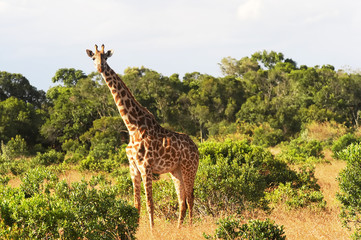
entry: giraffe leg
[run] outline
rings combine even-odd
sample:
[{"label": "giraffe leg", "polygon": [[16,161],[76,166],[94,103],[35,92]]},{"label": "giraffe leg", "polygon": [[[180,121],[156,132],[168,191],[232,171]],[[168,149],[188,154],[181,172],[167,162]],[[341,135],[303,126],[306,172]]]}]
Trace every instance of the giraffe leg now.
[{"label": "giraffe leg", "polygon": [[182,174],[184,183],[184,187],[186,202],[188,207],[189,213],[189,224],[192,225],[193,212],[194,198],[194,183],[196,175],[197,167],[198,169],[198,164],[192,168],[195,168],[193,169],[188,169],[182,168]]},{"label": "giraffe leg", "polygon": [[144,174],[142,171],[142,178],[144,183],[145,191],[147,206],[147,212],[148,210],[150,224],[150,228],[153,229],[154,223],[154,206],[152,192],[152,173],[151,168],[146,168]]},{"label": "giraffe leg", "polygon": [[178,227],[179,229],[181,225],[182,224],[186,214],[186,209],[187,209],[185,193],[184,184],[182,174],[180,168],[178,168],[172,172],[171,173],[173,181],[175,185],[176,191],[178,196],[179,206],[180,212],[179,210]]},{"label": "giraffe leg", "polygon": [[[141,190],[141,175],[139,171],[135,165],[131,163],[130,162],[129,168],[130,166],[130,172],[133,185],[134,197],[134,205],[138,210],[139,215],[140,215],[141,203],[141,194],[140,196]],[[139,222],[139,219],[138,220]]]}]

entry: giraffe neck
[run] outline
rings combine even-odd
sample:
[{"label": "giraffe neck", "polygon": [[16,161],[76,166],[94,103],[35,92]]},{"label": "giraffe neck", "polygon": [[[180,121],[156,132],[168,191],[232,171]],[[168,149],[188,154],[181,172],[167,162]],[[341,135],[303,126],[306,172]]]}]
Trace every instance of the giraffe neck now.
[{"label": "giraffe neck", "polygon": [[153,114],[151,113],[137,101],[129,89],[118,75],[106,64],[104,71],[101,74],[107,85],[113,97],[120,114],[131,136],[135,131],[141,129],[147,129],[158,124]]}]

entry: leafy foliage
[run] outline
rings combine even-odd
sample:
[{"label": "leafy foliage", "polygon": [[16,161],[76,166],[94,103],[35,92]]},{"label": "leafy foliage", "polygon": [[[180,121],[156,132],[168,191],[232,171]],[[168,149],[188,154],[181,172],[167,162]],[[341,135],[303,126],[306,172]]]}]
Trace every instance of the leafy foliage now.
[{"label": "leafy foliage", "polygon": [[361,145],[357,143],[349,145],[345,150],[341,151],[338,155],[340,159],[347,161],[347,165],[345,169],[340,172],[338,180],[339,181],[340,191],[337,196],[338,200],[341,202],[342,206],[341,218],[342,218],[345,225],[348,226],[352,224],[355,228],[354,236],[356,240],[361,234],[361,202],[360,198],[361,190]]},{"label": "leafy foliage", "polygon": [[39,91],[33,86],[29,82],[23,75],[19,74],[14,74],[2,71],[0,71],[0,100],[3,101],[11,97],[14,97],[25,102],[33,105],[37,108],[40,108],[42,104],[44,104],[46,99],[45,96],[45,92],[41,90]]},{"label": "leafy foliage", "polygon": [[8,160],[16,158],[21,156],[25,156],[29,154],[29,153],[26,141],[20,135],[16,135],[16,137],[15,138],[11,138],[5,145],[2,141],[1,148],[1,157]]},{"label": "leafy foliage", "polygon": [[[207,142],[200,144],[201,162],[196,182],[196,209],[199,213],[217,215],[221,212],[238,212],[244,209],[259,207],[263,208],[284,202],[289,207],[324,206],[324,201],[312,169],[302,169],[296,173],[287,164],[306,164],[321,161],[323,148],[331,145],[335,155],[343,159],[356,159],[358,154],[357,144],[343,152],[348,145],[360,141],[356,133],[345,134],[359,127],[361,106],[361,74],[337,70],[331,65],[316,66],[312,67],[301,65],[279,53],[272,51],[261,51],[237,60],[230,57],[222,59],[220,65],[224,77],[216,77],[196,72],[186,73],[182,79],[176,74],[165,76],[153,70],[142,67],[126,69],[122,78],[139,102],[152,112],[161,125],[170,129],[187,133],[201,142],[208,138],[223,139],[230,135],[235,139],[248,139],[254,146],[245,141]],[[71,207],[69,201],[58,194],[56,186],[69,192],[77,191],[93,201],[86,203],[96,208],[92,203],[100,203],[96,196],[109,193],[113,191],[127,199],[131,199],[131,181],[128,173],[120,166],[128,163],[125,150],[128,134],[107,87],[98,73],[86,74],[81,70],[63,68],[58,70],[52,80],[56,85],[45,93],[35,89],[23,75],[0,72],[0,137],[2,152],[0,159],[0,183],[9,182],[8,173],[20,176],[24,179],[20,188],[23,192],[2,186],[2,191],[30,214],[19,210],[19,218],[10,215],[10,203],[1,205],[0,230],[5,239],[28,237],[30,233],[25,224],[26,218],[37,223],[33,238],[41,236],[60,238],[73,227],[75,236],[89,236],[100,229],[104,230],[107,220],[90,220],[85,231],[85,216],[80,225],[70,225],[83,214]],[[74,164],[81,169],[110,172],[119,175],[115,190],[104,193],[102,188],[96,190],[87,183],[71,186],[60,182],[52,175],[42,169],[57,163]],[[341,193],[340,198],[345,206],[343,218],[358,223],[357,194],[357,166],[349,166],[340,176]],[[177,204],[173,183],[161,180],[154,183],[154,196],[161,204],[157,205],[156,214],[172,220],[176,214]],[[274,158],[264,147],[281,144],[283,152]],[[37,215],[30,209],[33,205],[40,209],[48,209]],[[58,222],[54,216],[60,216],[64,228],[54,227]],[[116,213],[108,213],[114,219],[109,222],[119,221]],[[42,225],[30,216],[35,216],[47,223]],[[119,234],[112,225],[113,237]],[[110,211],[116,205],[122,203],[110,203]],[[64,217],[65,213],[73,217],[69,220]],[[104,234],[104,239],[111,235]]]},{"label": "leafy foliage", "polygon": [[338,158],[338,153],[343,150],[347,148],[350,144],[359,142],[360,140],[354,134],[350,133],[344,135],[334,142],[332,146],[333,155]]},{"label": "leafy foliage", "polygon": [[40,153],[38,152],[36,156],[33,160],[34,163],[38,165],[41,165],[48,166],[52,164],[58,164],[63,162],[64,160],[64,154],[53,149],[52,149],[49,151],[44,153]]},{"label": "leafy foliage", "polygon": [[204,143],[199,147],[200,155],[200,164],[195,185],[196,185],[195,193],[197,202],[196,207],[201,213],[205,214],[218,215],[222,211],[231,212],[240,211],[246,208],[250,208],[259,207],[266,208],[267,204],[263,199],[266,188],[283,182],[290,181],[295,178],[295,174],[284,164],[274,159],[272,155],[267,151],[260,147],[248,144],[244,141],[236,142],[227,141],[223,143],[209,142]]},{"label": "leafy foliage", "polygon": [[87,182],[85,181],[73,183],[70,187],[64,180],[59,182],[55,176],[50,172],[46,170],[38,168],[26,175],[20,188],[12,188],[0,185],[0,193],[2,200],[0,203],[0,237],[7,239],[10,237],[18,239],[38,239],[49,238],[76,239],[80,238],[95,239],[135,239],[134,235],[138,226],[138,215],[137,210],[116,197],[117,193],[116,188],[112,187],[108,184],[105,185],[104,179],[100,178],[94,178]]},{"label": "leafy foliage", "polygon": [[39,134],[39,130],[43,122],[42,117],[43,117],[43,113],[35,108],[31,103],[27,103],[20,99],[14,97],[10,97],[0,103],[0,141],[8,142],[12,138],[14,138],[18,135],[25,139],[27,143],[33,145],[38,142],[40,138]]},{"label": "leafy foliage", "polygon": [[249,220],[249,223],[241,224],[240,220],[231,217],[220,219],[217,223],[218,227],[214,236],[204,234],[205,239],[220,239],[229,240],[236,239],[259,240],[285,240],[286,238],[283,228],[283,226],[279,226],[269,219],[264,220],[266,221],[256,220]]},{"label": "leafy foliage", "polygon": [[271,207],[275,207],[282,203],[289,209],[296,208],[301,208],[306,207],[318,209],[316,208],[325,209],[326,203],[323,199],[323,195],[321,191],[313,189],[306,185],[303,185],[298,188],[293,187],[291,182],[287,182],[286,184],[281,183],[278,188],[271,192],[266,194],[266,198],[270,203]]},{"label": "leafy foliage", "polygon": [[319,159],[323,157],[323,155],[322,151],[323,149],[321,142],[316,140],[307,140],[300,138],[296,138],[298,139],[291,140],[287,146],[284,149],[281,156],[280,157],[284,160],[289,163],[295,163],[316,162],[321,160]]}]

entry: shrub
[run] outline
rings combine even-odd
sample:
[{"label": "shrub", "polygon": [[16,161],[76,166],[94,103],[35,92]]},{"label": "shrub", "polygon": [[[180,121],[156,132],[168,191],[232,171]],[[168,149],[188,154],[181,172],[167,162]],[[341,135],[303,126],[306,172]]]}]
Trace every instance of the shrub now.
[{"label": "shrub", "polygon": [[111,172],[118,168],[123,164],[127,164],[128,160],[125,149],[127,145],[125,144],[124,144],[118,149],[114,152],[111,151],[107,152],[105,151],[109,150],[108,147],[103,144],[99,145],[97,145],[97,147],[89,152],[89,155],[79,163],[82,169],[93,170],[97,171],[101,170],[109,172]]},{"label": "shrub", "polygon": [[337,195],[337,199],[341,202],[342,206],[341,217],[345,226],[354,225],[355,232],[354,233],[354,238],[357,239],[361,236],[361,175],[361,144],[350,144],[345,150],[341,151],[338,155],[340,159],[347,161],[347,165],[345,169],[340,172],[338,179],[339,183],[340,191]]},{"label": "shrub", "polygon": [[261,201],[264,195],[264,191],[266,187],[266,182],[264,177],[256,167],[250,166],[254,163],[250,162],[248,164],[238,165],[236,161],[231,164],[227,163],[227,158],[217,158],[217,164],[207,164],[201,163],[198,171],[195,185],[196,207],[198,211],[204,214],[219,215],[222,211],[231,212],[242,210],[247,207],[251,208],[264,206]]},{"label": "shrub", "polygon": [[11,161],[8,166],[11,173],[15,175],[19,175],[25,172],[29,169],[31,164],[30,165],[29,161],[23,158],[19,159],[16,159]]},{"label": "shrub", "polygon": [[[128,205],[123,201],[117,197],[117,189],[105,181],[104,178],[94,178],[87,182],[85,181],[74,183],[70,186],[64,181],[58,182],[57,180],[51,181],[55,184],[49,185],[48,191],[41,186],[47,186],[47,178],[50,173],[43,170],[37,169],[27,175],[21,187],[16,189],[0,185],[0,194],[2,197],[0,204],[0,239],[98,239],[135,239],[135,233],[137,229],[139,216],[136,209]],[[41,193],[44,189],[45,193]]]},{"label": "shrub", "polygon": [[0,175],[0,185],[7,185],[10,180],[10,177],[7,175]]},{"label": "shrub", "polygon": [[40,194],[44,192],[49,193],[51,188],[53,188],[54,185],[58,180],[57,176],[51,171],[42,167],[37,167],[33,169],[32,169],[25,173],[21,180],[22,180],[22,182],[20,186],[20,188],[25,195],[25,197],[30,197],[36,194]]},{"label": "shrub", "polygon": [[177,195],[173,181],[161,179],[162,180],[155,181],[153,184],[153,196],[155,212],[156,215],[163,217],[168,220],[177,218],[178,208],[178,200]]},{"label": "shrub", "polygon": [[218,227],[214,236],[203,234],[206,239],[218,239],[231,240],[235,239],[258,240],[285,240],[286,238],[283,228],[283,226],[279,226],[269,219],[264,220],[266,221],[256,220],[249,220],[249,223],[241,224],[240,220],[230,217],[226,217],[228,218],[220,219],[217,223]]},{"label": "shrub", "polygon": [[338,158],[338,152],[339,152],[343,150],[352,143],[355,143],[359,141],[357,137],[353,134],[350,133],[346,134],[341,137],[333,143],[332,148],[333,156],[337,158]]},{"label": "shrub", "polygon": [[314,208],[324,208],[326,205],[324,198],[316,179],[314,173],[315,168],[311,166],[302,166],[292,181],[289,181],[285,183],[281,183],[277,188],[270,192],[267,192],[265,198],[270,204],[271,207],[279,206],[281,204],[285,204],[287,208],[301,208],[305,207]]},{"label": "shrub", "polygon": [[122,198],[131,199],[133,202],[133,187],[131,177],[129,172],[129,168],[119,168],[112,173],[113,176],[116,176],[116,186],[118,190],[118,192]]},{"label": "shrub", "polygon": [[[199,147],[201,163],[199,167],[195,184],[196,207],[201,213],[205,214],[218,215],[220,211],[233,212],[246,207],[251,207],[262,206],[261,200],[264,194],[263,190],[267,187],[265,177],[261,171],[265,155],[267,155],[261,148],[249,145],[245,142],[234,142],[228,141],[223,143],[218,143],[212,142],[204,143]],[[272,157],[270,154],[268,157]]]},{"label": "shrub", "polygon": [[272,207],[278,206],[282,203],[286,205],[288,209],[295,208],[301,208],[305,207],[316,208],[325,208],[326,203],[323,199],[323,195],[321,191],[317,191],[304,185],[299,188],[293,187],[291,182],[287,182],[286,184],[281,183],[278,188],[271,192],[266,194],[266,199],[270,202]]},{"label": "shrub", "polygon": [[87,156],[88,152],[87,147],[85,144],[81,144],[78,140],[74,140],[71,139],[67,140],[62,144],[62,148],[66,153],[65,158],[65,162],[68,163],[76,163]]},{"label": "shrub", "polygon": [[16,135],[16,137],[15,138],[11,138],[5,145],[2,141],[1,145],[1,149],[2,155],[3,158],[8,160],[16,158],[21,156],[25,156],[29,154],[26,142],[20,135]]},{"label": "shrub", "polygon": [[258,146],[250,145],[245,141],[235,142],[227,141],[222,143],[208,142],[201,144],[199,148],[200,156],[200,163],[195,184],[196,205],[196,209],[203,214],[219,215],[222,211],[229,212],[236,212],[247,208],[251,209],[257,207],[266,208],[266,204],[263,200],[265,189],[276,186],[281,182],[293,181],[297,177],[295,172],[290,169],[286,164],[278,160],[274,159],[271,153]]},{"label": "shrub", "polygon": [[308,141],[301,138],[298,138],[293,140],[287,145],[286,145],[282,152],[280,156],[280,158],[289,163],[298,163],[313,162],[322,161],[323,155],[322,150],[323,152],[323,148],[320,142],[316,140],[312,140]]},{"label": "shrub", "polygon": [[37,153],[37,155],[33,160],[34,164],[39,164],[44,166],[48,166],[52,164],[58,164],[64,161],[64,154],[53,149],[50,150],[50,151],[43,153]]},{"label": "shrub", "polygon": [[253,135],[253,139],[252,143],[256,145],[267,147],[272,146],[274,146],[282,141],[283,137],[283,133],[282,130],[273,128],[268,124],[264,124],[254,129]]}]

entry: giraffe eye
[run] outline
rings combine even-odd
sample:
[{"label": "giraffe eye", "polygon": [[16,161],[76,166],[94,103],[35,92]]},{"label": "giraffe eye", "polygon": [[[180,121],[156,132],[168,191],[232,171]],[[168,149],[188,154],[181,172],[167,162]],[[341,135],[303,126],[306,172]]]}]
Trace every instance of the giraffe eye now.
[{"label": "giraffe eye", "polygon": [[95,60],[95,57],[93,57],[92,60]]}]

